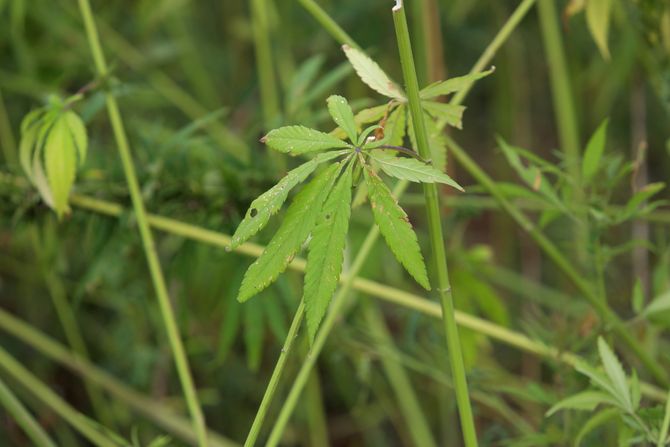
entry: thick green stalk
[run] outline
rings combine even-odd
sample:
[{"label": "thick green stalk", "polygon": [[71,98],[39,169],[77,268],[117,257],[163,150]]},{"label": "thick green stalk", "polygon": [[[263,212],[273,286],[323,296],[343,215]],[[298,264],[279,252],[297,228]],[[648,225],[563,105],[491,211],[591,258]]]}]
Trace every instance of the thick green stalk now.
[{"label": "thick green stalk", "polygon": [[515,222],[535,240],[545,254],[571,280],[604,322],[639,359],[645,367],[660,384],[667,386],[670,382],[667,371],[660,365],[656,361],[630,333],[628,329],[621,320],[605,301],[600,299],[589,282],[579,274],[570,260],[566,258],[554,244],[516,207],[511,203],[497,187],[496,183],[476,164],[462,148],[451,139],[447,137],[447,144],[458,161],[476,180],[488,193],[492,195]]},{"label": "thick green stalk", "polygon": [[[467,447],[474,447],[478,446],[477,435],[470,400],[458,329],[455,319],[453,297],[449,276],[443,235],[437,186],[433,184],[423,184],[429,231],[437,284],[433,281],[441,300],[448,350],[464,441]],[[431,151],[425,126],[419,91],[419,87],[415,69],[405,11],[402,0],[398,0],[393,9],[393,15],[400,58],[419,156],[425,159],[431,159]]]},{"label": "thick green stalk", "polygon": [[[180,335],[179,330],[168,294],[165,281],[158,257],[152,234],[149,226],[127,138],[116,99],[111,93],[107,92],[105,96],[109,116],[117,144],[140,233],[152,280],[156,293],[163,321],[173,355],[179,377],[195,430],[198,435],[200,447],[207,447],[207,440],[205,422],[195,389],[186,354]],[[105,77],[108,72],[89,2],[88,0],[79,0],[79,5],[85,26],[95,65],[100,76]]]},{"label": "thick green stalk", "polygon": [[2,369],[17,382],[19,383],[37,399],[65,420],[75,429],[95,445],[101,447],[119,447],[119,444],[113,441],[101,432],[94,422],[71,406],[24,367],[13,357],[0,346],[0,368]]},{"label": "thick green stalk", "polygon": [[[76,354],[25,322],[0,309],[0,328],[4,331],[36,350],[42,355],[56,362],[79,376],[103,389],[120,402],[126,405],[136,413],[153,422],[167,432],[183,440],[191,445],[196,445],[197,437],[189,421],[172,412],[166,405],[131,389],[105,371],[95,366],[87,360]],[[211,446],[216,447],[234,447],[238,445],[211,431],[209,435]]]},{"label": "thick green stalk", "polygon": [[245,447],[250,447],[254,445],[258,437],[261,428],[270,405],[273,399],[280,379],[283,373],[285,364],[289,354],[292,349],[294,340],[296,339],[298,331],[304,316],[304,302],[301,300],[297,309],[282,348],[276,364],[253,422],[244,444]]},{"label": "thick green stalk", "polygon": [[[422,408],[403,365],[395,359],[382,355],[381,360],[386,375],[399,403],[399,411],[407,422],[407,426],[413,439],[414,445],[428,447],[437,445],[435,441]],[[381,313],[369,303],[362,303],[364,316],[367,323],[367,328],[378,344],[384,346],[389,346],[393,345],[393,339]]]},{"label": "thick green stalk", "polygon": [[0,377],[0,403],[13,418],[17,424],[21,427],[36,447],[56,447],[56,445],[38,422],[34,418],[7,386]]},{"label": "thick green stalk", "polygon": [[355,48],[361,49],[360,47],[336,22],[313,0],[297,0],[316,20],[336,41],[343,45],[345,44]]}]

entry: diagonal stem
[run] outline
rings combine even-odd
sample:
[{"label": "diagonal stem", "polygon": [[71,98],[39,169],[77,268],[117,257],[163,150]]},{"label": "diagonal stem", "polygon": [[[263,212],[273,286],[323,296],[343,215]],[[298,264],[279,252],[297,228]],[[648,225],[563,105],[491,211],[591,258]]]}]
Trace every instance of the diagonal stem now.
[{"label": "diagonal stem", "polygon": [[[424,183],[423,187],[428,217],[428,226],[437,283],[437,290],[441,301],[450,363],[464,441],[467,447],[474,447],[478,445],[476,431],[469,394],[458,329],[455,319],[452,289],[449,279],[437,186],[433,183]],[[431,158],[431,153],[420,100],[418,81],[415,68],[405,11],[401,0],[399,0],[393,10],[393,16],[401,63],[418,151],[422,158],[427,159]]]},{"label": "diagonal stem", "polygon": [[16,422],[24,431],[36,447],[56,447],[56,445],[42,427],[8,387],[0,377],[0,403],[14,419]]},{"label": "diagonal stem", "polygon": [[[156,293],[163,321],[167,334],[186,402],[198,437],[200,447],[207,447],[207,440],[205,422],[195,389],[186,354],[181,338],[176,320],[168,294],[165,279],[161,268],[153,238],[147,219],[147,215],[141,194],[127,138],[116,99],[111,93],[107,92],[105,96],[109,117],[117,144],[139,229],[152,280]],[[107,75],[108,70],[99,39],[97,30],[88,0],[79,0],[79,6],[85,26],[95,65],[99,75],[103,77]]]}]

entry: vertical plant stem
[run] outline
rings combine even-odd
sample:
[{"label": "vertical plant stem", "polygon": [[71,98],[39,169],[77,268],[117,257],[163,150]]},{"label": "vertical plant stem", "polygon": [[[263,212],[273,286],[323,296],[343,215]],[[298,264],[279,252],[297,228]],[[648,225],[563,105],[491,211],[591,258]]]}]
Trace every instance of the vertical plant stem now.
[{"label": "vertical plant stem", "polygon": [[269,408],[275,394],[279,380],[282,376],[287,358],[293,347],[293,343],[297,336],[299,328],[304,318],[304,302],[301,300],[297,309],[282,348],[278,359],[253,422],[244,444],[245,447],[250,447],[254,445],[257,439]]},{"label": "vertical plant stem", "polygon": [[358,49],[362,49],[320,6],[313,0],[298,0],[301,5],[314,17],[317,21],[336,41],[342,45],[345,44]]},{"label": "vertical plant stem", "polygon": [[624,324],[615,312],[607,305],[606,301],[600,299],[590,283],[578,273],[572,262],[563,255],[560,251],[517,207],[507,200],[496,184],[469,156],[464,149],[454,142],[451,138],[447,137],[447,145],[460,163],[488,193],[492,195],[513,220],[534,239],[548,258],[571,280],[604,322],[638,358],[657,381],[664,386],[669,386],[668,373],[645,349]]},{"label": "vertical plant stem", "polygon": [[[382,364],[386,375],[396,396],[399,406],[399,411],[407,422],[407,427],[413,440],[414,445],[428,447],[437,445],[431,432],[423,410],[413,389],[409,378],[401,363],[395,359],[388,356],[381,356]],[[393,340],[381,313],[370,302],[364,302],[363,307],[363,312],[369,331],[379,345],[386,346],[393,346]]]},{"label": "vertical plant stem", "polygon": [[56,445],[38,422],[34,418],[7,386],[4,381],[0,378],[0,403],[14,419],[16,422],[24,431],[36,447],[56,447]]},{"label": "vertical plant stem", "polygon": [[[453,298],[449,277],[441,220],[437,186],[427,183],[423,185],[431,245],[436,271],[437,289],[441,302],[450,362],[464,440],[467,447],[474,447],[478,445],[475,425],[471,405],[457,324],[455,320]],[[393,9],[393,16],[403,74],[419,155],[425,159],[431,159],[431,153],[420,101],[419,91],[405,11],[402,0],[398,0]]]},{"label": "vertical plant stem", "polygon": [[[207,440],[205,422],[195,389],[188,362],[168,293],[152,234],[147,221],[147,215],[142,198],[129,145],[116,100],[111,93],[107,92],[105,96],[108,112],[121,159],[148,265],[160,308],[161,314],[170,345],[185,398],[198,440],[200,447],[207,447]],[[100,76],[105,77],[108,71],[102,50],[94,20],[88,0],[79,0],[79,6],[85,26],[95,65]]]},{"label": "vertical plant stem", "polygon": [[101,447],[118,447],[119,444],[113,441],[99,430],[96,423],[72,407],[37,378],[6,351],[0,346],[0,368],[5,370],[7,374],[19,383],[37,399],[56,413],[66,421],[81,434],[95,445]]}]

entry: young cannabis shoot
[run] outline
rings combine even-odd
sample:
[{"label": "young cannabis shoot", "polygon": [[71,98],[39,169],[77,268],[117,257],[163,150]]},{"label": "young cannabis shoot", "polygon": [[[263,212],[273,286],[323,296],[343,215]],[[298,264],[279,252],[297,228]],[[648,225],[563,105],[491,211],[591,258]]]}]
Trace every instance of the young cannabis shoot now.
[{"label": "young cannabis shoot", "polygon": [[339,281],[351,210],[352,190],[362,172],[375,221],[388,246],[401,264],[423,288],[430,290],[425,264],[416,236],[406,214],[377,173],[378,169],[392,177],[415,182],[442,183],[463,190],[453,179],[430,165],[414,158],[406,158],[383,152],[389,136],[378,139],[371,134],[380,127],[374,124],[360,132],[351,108],[344,97],[333,95],[327,101],[329,114],[349,141],[304,126],[287,126],[270,131],[261,141],[274,150],[295,156],[318,153],[315,157],[291,171],[276,185],[253,201],[233,236],[231,247],[236,247],[261,230],[282,205],[291,189],[306,179],[321,164],[329,162],[297,195],[289,207],[282,223],[263,253],[246,271],[237,299],[243,302],[262,291],[277,279],[310,236],[303,296],[310,339],[313,340]]}]

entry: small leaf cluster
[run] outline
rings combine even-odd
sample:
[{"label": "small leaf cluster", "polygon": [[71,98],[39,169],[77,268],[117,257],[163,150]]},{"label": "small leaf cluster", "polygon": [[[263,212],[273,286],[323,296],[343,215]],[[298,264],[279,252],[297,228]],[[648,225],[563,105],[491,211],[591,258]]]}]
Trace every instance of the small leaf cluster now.
[{"label": "small leaf cluster", "polygon": [[[400,145],[405,135],[408,135],[413,147],[417,147],[405,92],[373,60],[360,50],[344,44],[343,51],[361,80],[373,90],[391,100],[386,104],[359,111],[354,118],[356,124],[360,125],[382,120],[391,135],[389,144]],[[462,117],[465,110],[464,106],[441,102],[439,98],[470,87],[476,81],[491,74],[495,68],[489,70],[436,82],[427,86],[420,91],[421,103],[431,151],[431,164],[441,171],[446,171],[446,141],[442,132],[447,125],[462,129]]]},{"label": "small leaf cluster", "polygon": [[271,131],[261,140],[273,150],[291,155],[315,155],[310,160],[292,170],[273,187],[254,200],[232,238],[231,247],[237,247],[263,228],[286,200],[291,189],[304,181],[323,164],[327,164],[295,197],[288,209],[280,226],[260,257],[251,265],[245,274],[238,295],[238,301],[245,301],[268,287],[287,267],[308,240],[308,253],[303,295],[309,336],[313,339],[339,281],[351,211],[352,191],[362,175],[375,220],[387,244],[400,263],[423,288],[430,289],[424,260],[415,234],[405,212],[399,205],[378,173],[377,168],[390,176],[415,182],[442,183],[461,189],[459,185],[446,174],[415,158],[395,157],[384,153],[389,136],[378,139],[372,133],[380,127],[375,124],[359,132],[352,109],[345,98],[335,95],[327,99],[328,111],[346,139],[298,125],[282,127]]},{"label": "small leaf cluster", "polygon": [[32,111],[25,116],[21,125],[21,138],[19,152],[21,166],[27,177],[37,189],[45,203],[57,212],[59,218],[69,211],[68,199],[75,179],[77,169],[82,166],[86,158],[88,139],[85,126],[81,119],[71,108],[72,104],[82,96],[76,95],[65,100],[52,98],[46,106]]},{"label": "small leaf cluster", "polygon": [[605,341],[599,336],[598,341],[598,350],[602,366],[602,370],[581,362],[576,365],[576,370],[590,379],[593,388],[563,399],[548,410],[547,417],[559,411],[567,409],[592,412],[597,408],[601,408],[584,422],[574,441],[574,446],[579,446],[585,436],[604,424],[616,418],[621,418],[630,430],[626,445],[642,442],[652,442],[656,445],[667,445],[670,441],[667,432],[662,431],[663,411],[660,407],[656,409],[644,409],[640,407],[641,399],[640,384],[635,370],[629,379],[626,374],[616,355]]},{"label": "small leaf cluster", "polygon": [[[578,216],[587,215],[590,222],[581,224],[589,225],[598,233],[609,227],[621,224],[632,219],[640,218],[666,203],[660,200],[649,201],[666,186],[661,182],[648,184],[636,191],[625,204],[615,205],[610,203],[612,193],[623,179],[635,173],[636,162],[623,163],[622,157],[606,153],[608,120],[604,120],[590,138],[584,150],[580,169],[581,179],[574,179],[569,175],[567,170],[548,161],[525,149],[513,146],[498,137],[498,144],[509,164],[527,187],[519,188],[515,185],[500,182],[498,186],[509,198],[528,199],[543,203],[547,209],[540,214],[539,225],[544,227],[562,215],[578,222]],[[584,204],[571,200],[576,187],[586,191],[586,200]]]}]

